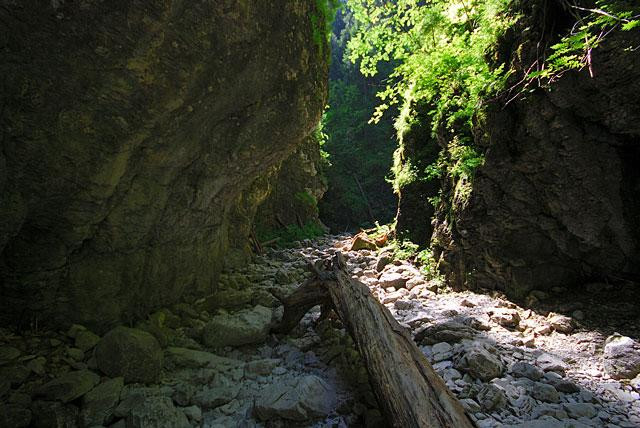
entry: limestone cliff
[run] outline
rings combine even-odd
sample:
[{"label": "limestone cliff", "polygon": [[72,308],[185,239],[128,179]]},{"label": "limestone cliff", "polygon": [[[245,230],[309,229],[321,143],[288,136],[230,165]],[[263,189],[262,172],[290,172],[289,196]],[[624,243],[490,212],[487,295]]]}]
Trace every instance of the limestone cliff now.
[{"label": "limestone cliff", "polygon": [[[567,73],[547,90],[539,89],[504,106],[504,99],[490,103],[485,112],[477,116],[474,134],[475,146],[484,153],[484,165],[477,169],[472,185],[447,175],[441,182],[443,195],[435,216],[432,242],[437,256],[441,257],[440,267],[456,287],[479,287],[503,290],[513,297],[524,298],[530,290],[582,284],[591,281],[613,281],[625,278],[637,278],[640,273],[640,198],[640,100],[640,55],[629,48],[639,45],[638,32],[618,32],[612,34],[592,55],[595,77],[591,78],[587,71]],[[549,44],[571,20],[545,2],[520,2],[523,19],[504,36],[496,50],[499,63],[504,62],[517,70],[517,79],[540,56],[541,40]],[[450,140],[444,134],[437,139],[441,147],[446,147]],[[429,219],[419,219],[429,231]],[[401,208],[398,224],[406,221]]]},{"label": "limestone cliff", "polygon": [[255,206],[268,193],[260,186],[262,177],[291,154],[317,124],[325,101],[327,67],[325,46],[318,45],[317,4],[306,0],[246,1],[139,1],[19,2],[4,0],[0,9],[0,39],[2,87],[0,173],[0,311],[4,322],[81,322],[99,330],[123,320],[136,318],[154,307],[211,290],[232,242],[242,249]]},{"label": "limestone cliff", "polygon": [[322,170],[326,162],[322,158],[320,144],[316,132],[308,137],[302,145],[274,171],[274,175],[270,181],[270,193],[268,197],[259,208],[256,218],[256,228],[263,231],[276,230],[291,225],[302,227],[311,223],[321,224],[318,215],[318,202],[327,190],[327,182]]}]

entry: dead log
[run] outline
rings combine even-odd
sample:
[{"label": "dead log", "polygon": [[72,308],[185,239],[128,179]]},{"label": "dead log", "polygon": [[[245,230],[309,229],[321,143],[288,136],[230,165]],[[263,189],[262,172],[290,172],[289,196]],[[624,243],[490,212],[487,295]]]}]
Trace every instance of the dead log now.
[{"label": "dead log", "polygon": [[282,238],[278,237],[277,237],[264,242],[263,242],[260,244],[262,247],[263,248],[267,247],[276,243]]},{"label": "dead log", "polygon": [[459,402],[451,393],[413,341],[405,328],[400,325],[391,314],[371,293],[366,285],[349,277],[343,257],[339,252],[332,261],[328,271],[316,271],[316,277],[308,281],[283,301],[285,309],[282,322],[277,331],[284,332],[292,330],[312,306],[330,303],[351,335],[366,365],[374,392],[390,425],[403,428],[423,427],[469,428],[474,426]]},{"label": "dead log", "polygon": [[263,254],[263,248],[257,237],[255,230],[255,229],[252,228],[251,230],[249,239],[255,253],[260,255]]}]

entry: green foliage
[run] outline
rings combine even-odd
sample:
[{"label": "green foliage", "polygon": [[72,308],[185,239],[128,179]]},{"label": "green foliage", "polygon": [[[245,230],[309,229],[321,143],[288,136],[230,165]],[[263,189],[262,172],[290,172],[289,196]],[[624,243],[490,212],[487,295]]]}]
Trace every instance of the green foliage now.
[{"label": "green foliage", "polygon": [[595,9],[583,8],[564,0],[564,6],[571,11],[576,20],[576,24],[572,28],[571,32],[563,37],[560,41],[551,47],[552,53],[543,61],[539,61],[538,67],[527,75],[528,80],[543,79],[550,83],[558,78],[567,71],[571,70],[588,68],[593,77],[591,62],[592,51],[602,43],[608,35],[617,30],[630,31],[640,29],[640,8],[633,1],[610,0],[597,0]]},{"label": "green foliage", "polygon": [[[395,153],[391,181],[396,192],[413,182],[438,180],[446,176],[455,181],[464,180],[468,191],[476,169],[484,163],[483,155],[473,146],[472,123],[475,114],[481,109],[483,100],[503,88],[508,76],[503,66],[490,65],[489,54],[501,34],[515,22],[516,17],[508,13],[511,0],[434,0],[426,2],[418,0],[377,1],[373,0],[347,0],[360,25],[359,30],[349,44],[349,53],[351,61],[359,61],[361,72],[366,75],[375,75],[383,61],[394,61],[395,66],[385,88],[377,94],[381,102],[371,119],[374,123],[381,119],[386,108],[403,103],[396,125],[400,147]],[[436,163],[426,166],[419,164],[426,153],[415,144],[435,144],[436,138],[445,147]],[[404,156],[405,136],[411,134],[413,140],[411,154]],[[430,137],[411,131],[425,126]],[[432,204],[439,205],[442,201],[440,196],[430,198]]]},{"label": "green foliage", "polygon": [[407,240],[394,240],[391,244],[392,249],[393,253],[393,257],[398,260],[408,260],[414,258],[418,254],[419,246]]},{"label": "green foliage", "polygon": [[325,118],[326,112],[323,118],[316,128],[312,132],[312,136],[318,143],[320,147],[320,154],[323,162],[323,166],[327,167],[331,166],[330,159],[330,154],[327,152],[325,147],[328,140],[328,135],[324,131]]},{"label": "green foliage", "polygon": [[332,40],[332,55],[329,91],[329,105],[324,115],[322,132],[326,135],[326,142],[323,147],[329,155],[330,163],[324,172],[328,179],[329,189],[319,203],[322,221],[336,231],[372,226],[373,220],[390,221],[395,213],[395,200],[391,187],[384,179],[392,164],[392,156],[395,146],[392,121],[389,117],[374,125],[367,122],[377,102],[376,93],[382,79],[386,77],[385,65],[381,66],[381,72],[374,78],[366,78],[344,57],[346,45],[355,29],[354,21],[348,8],[343,8],[337,13]]},{"label": "green foliage", "polygon": [[410,260],[417,266],[422,274],[428,279],[441,279],[438,269],[436,261],[431,250],[429,248],[420,250],[419,246],[408,240],[394,240],[385,248],[390,249],[395,260]]},{"label": "green foliage", "polygon": [[387,180],[393,184],[394,192],[399,193],[402,188],[414,182],[418,179],[418,172],[409,159],[404,159],[402,155],[403,153],[402,149],[398,149],[394,153],[393,157],[394,161],[391,172],[393,176]]},{"label": "green foliage", "polygon": [[311,20],[313,32],[312,36],[315,44],[321,52],[324,50],[325,45],[328,45],[330,40],[333,21],[336,13],[340,6],[340,0],[315,0],[316,6],[315,13],[312,13],[310,18]]},{"label": "green foliage", "polygon": [[279,247],[292,247],[296,242],[308,239],[312,239],[323,235],[325,232],[321,226],[314,221],[310,221],[301,227],[296,224],[292,224],[288,225],[284,228],[264,230],[256,230],[256,234],[260,242],[266,242],[276,240],[274,244]]},{"label": "green foliage", "polygon": [[380,62],[393,60],[398,64],[391,75],[390,83],[378,95],[382,102],[371,120],[377,121],[388,107],[410,97],[434,106],[431,112],[434,134],[441,123],[450,127],[462,124],[470,128],[473,114],[486,94],[496,91],[504,85],[506,74],[501,66],[491,70],[486,59],[486,53],[500,34],[515,21],[506,13],[510,0],[435,0],[427,2],[416,0],[377,1],[372,0],[348,0],[348,4],[360,24],[360,29],[349,44],[351,61],[360,61],[361,71],[366,75],[376,75]]},{"label": "green foliage", "polygon": [[473,146],[461,144],[455,137],[450,143],[448,147],[449,161],[447,165],[449,175],[455,178],[472,178],[476,169],[484,164],[484,156],[477,151]]},{"label": "green foliage", "polygon": [[442,279],[441,275],[438,270],[438,263],[430,249],[425,249],[417,253],[415,261],[419,268],[422,274],[428,279]]},{"label": "green foliage", "polygon": [[377,240],[385,236],[390,236],[393,232],[394,228],[394,224],[386,224],[380,225],[380,223],[376,221],[374,231],[368,234],[369,237],[374,240]]},{"label": "green foliage", "polygon": [[308,206],[313,208],[317,207],[317,199],[307,191],[302,191],[304,192],[299,192],[294,195],[294,198],[304,204]]}]

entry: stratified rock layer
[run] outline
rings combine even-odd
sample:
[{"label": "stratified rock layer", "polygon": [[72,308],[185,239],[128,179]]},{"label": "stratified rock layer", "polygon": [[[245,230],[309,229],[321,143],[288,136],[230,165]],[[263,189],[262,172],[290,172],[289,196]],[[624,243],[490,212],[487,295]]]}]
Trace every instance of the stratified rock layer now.
[{"label": "stratified rock layer", "polygon": [[[227,254],[237,262],[245,256],[246,238],[256,205],[267,196],[263,175],[290,155],[317,123],[325,101],[326,49],[315,42],[312,16],[318,21],[317,3],[306,0],[162,2],[142,0],[134,2],[2,2],[0,36],[2,88],[0,171],[0,309],[4,321],[26,324],[46,318],[48,323],[81,322],[99,333],[123,320],[137,319],[154,307],[212,289]],[[228,253],[231,240],[240,250]]]}]

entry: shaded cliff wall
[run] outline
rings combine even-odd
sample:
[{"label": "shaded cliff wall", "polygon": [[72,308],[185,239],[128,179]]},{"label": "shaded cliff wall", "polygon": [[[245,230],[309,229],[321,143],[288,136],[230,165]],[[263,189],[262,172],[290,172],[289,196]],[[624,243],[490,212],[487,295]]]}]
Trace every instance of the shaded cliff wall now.
[{"label": "shaded cliff wall", "polygon": [[295,225],[302,227],[310,223],[321,224],[318,215],[318,202],[323,196],[327,189],[327,183],[323,171],[326,161],[322,158],[320,142],[316,132],[307,137],[302,145],[274,171],[274,175],[269,183],[270,187],[269,195],[259,208],[256,217],[256,230],[271,231],[284,228],[289,225]]},{"label": "shaded cliff wall", "polygon": [[[476,117],[474,144],[484,155],[484,165],[478,168],[472,183],[461,183],[459,179],[447,175],[441,183],[443,195],[435,216],[432,243],[441,268],[455,286],[499,289],[516,298],[524,298],[531,290],[581,284],[591,280],[640,279],[640,203],[640,98],[640,54],[627,48],[640,45],[638,31],[613,33],[592,55],[595,77],[591,79],[586,71],[567,73],[547,90],[541,88],[503,107],[505,100],[495,101]],[[520,76],[540,56],[540,41],[549,41],[572,21],[544,2],[521,2],[522,21],[504,36],[496,50],[498,61],[510,64]],[[437,142],[445,148],[450,140],[440,135]]]},{"label": "shaded cliff wall", "polygon": [[228,249],[230,235],[237,234],[242,248],[254,205],[266,196],[259,179],[290,155],[317,124],[325,102],[327,63],[309,17],[319,14],[316,3],[303,0],[251,1],[140,1],[2,2],[0,39],[2,87],[0,174],[0,311],[4,322],[24,323],[39,319],[48,322],[81,322],[100,330],[111,324],[142,315],[151,308],[212,289]]},{"label": "shaded cliff wall", "polygon": [[394,154],[394,186],[398,199],[396,218],[396,229],[397,237],[402,240],[408,240],[423,247],[429,246],[433,230],[431,222],[435,212],[434,198],[438,196],[440,189],[440,179],[427,177],[425,172],[429,166],[436,163],[440,149],[436,138],[432,137],[432,128],[430,119],[427,112],[432,109],[425,105],[419,104],[414,101],[409,101],[407,108],[415,112],[415,117],[410,119],[403,114],[398,120],[398,148]]}]

